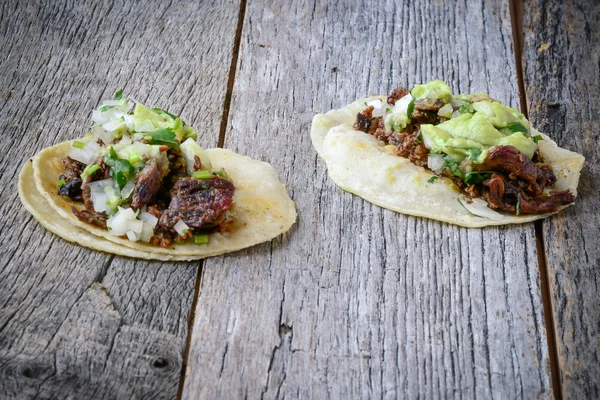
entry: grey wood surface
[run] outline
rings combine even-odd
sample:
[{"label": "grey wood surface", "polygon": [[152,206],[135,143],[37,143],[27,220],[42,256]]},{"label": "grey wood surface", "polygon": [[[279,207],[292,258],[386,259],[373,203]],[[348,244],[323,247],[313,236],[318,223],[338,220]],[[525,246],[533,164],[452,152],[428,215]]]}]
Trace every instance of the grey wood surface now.
[{"label": "grey wood surface", "polygon": [[328,180],[325,167],[312,148],[308,132],[313,114],[342,106],[365,95],[389,92],[393,88],[439,78],[447,80],[457,92],[484,91],[514,107],[519,104],[508,2],[423,1],[418,7],[390,1],[305,2],[289,0],[280,2],[249,1],[246,10],[225,147],[272,163],[281,175],[298,207],[299,221],[285,236],[242,252],[208,260],[203,271],[183,393],[185,398],[229,397],[240,398],[461,398],[549,398],[552,394],[533,225],[471,230],[383,210],[339,189]]},{"label": "grey wood surface", "polygon": [[0,141],[0,241],[0,398],[173,398],[177,396],[195,284],[199,263],[152,263],[111,256],[70,244],[46,231],[27,213],[18,200],[16,185],[18,172],[26,159],[44,147],[83,135],[90,123],[91,109],[119,88],[135,99],[165,108],[181,116],[202,133],[200,141],[209,148],[217,144],[238,13],[238,4],[225,1],[216,1],[199,4],[180,1],[169,2],[36,2],[2,1],[0,18],[0,131],[4,137]]},{"label": "grey wood surface", "polygon": [[564,399],[600,399],[600,211],[600,118],[597,106],[600,102],[600,4],[594,1],[570,0],[565,2],[535,1],[525,6],[525,48],[523,54],[526,92],[531,120],[564,147],[583,154],[586,159],[579,186],[579,197],[575,205],[563,213],[544,222],[544,234],[554,323],[555,327],[561,384]]}]

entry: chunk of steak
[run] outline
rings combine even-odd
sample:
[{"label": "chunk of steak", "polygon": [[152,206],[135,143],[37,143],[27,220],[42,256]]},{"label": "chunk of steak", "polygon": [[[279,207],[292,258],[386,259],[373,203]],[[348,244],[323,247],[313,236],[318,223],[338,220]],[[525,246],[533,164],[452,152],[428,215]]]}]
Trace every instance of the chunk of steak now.
[{"label": "chunk of steak", "polygon": [[543,165],[539,167],[516,149],[514,146],[495,146],[489,151],[488,155],[483,164],[478,165],[476,169],[483,170],[505,172],[510,180],[519,180],[526,183],[523,189],[527,192],[534,195],[541,195],[543,191],[546,187],[551,186],[556,182],[556,178],[549,166]]},{"label": "chunk of steak", "polygon": [[67,182],[58,188],[58,195],[66,196],[75,201],[82,201],[82,179],[75,179],[67,181],[62,174],[59,179],[63,179]]},{"label": "chunk of steak", "polygon": [[86,167],[86,165],[69,157],[65,157],[61,159],[61,163],[64,169],[63,177],[66,181],[79,180],[82,173]]},{"label": "chunk of steak", "polygon": [[189,227],[197,229],[207,229],[217,226],[226,220],[226,212],[231,208],[235,187],[230,181],[219,177],[213,177],[206,180],[198,180],[191,178],[182,178],[176,182],[171,193],[172,198],[168,208],[162,212],[159,222],[160,226],[171,229],[173,229],[176,223],[181,220],[186,223]]},{"label": "chunk of steak", "polygon": [[575,196],[568,190],[560,192],[550,192],[547,197],[541,196],[536,197],[528,195],[525,191],[517,186],[514,181],[509,181],[505,176],[495,173],[490,178],[482,183],[490,190],[483,190],[483,197],[487,200],[489,208],[515,213],[518,211],[521,214],[538,214],[558,211],[558,206],[570,204],[575,200]]},{"label": "chunk of steak", "polygon": [[80,220],[99,227],[106,229],[106,225],[107,217],[106,213],[87,210],[80,210],[73,206],[71,206],[72,211],[75,216]]},{"label": "chunk of steak", "polygon": [[395,105],[395,102],[405,96],[409,93],[409,90],[405,88],[395,88],[388,97],[387,99],[387,103],[391,105]]},{"label": "chunk of steak", "polygon": [[158,192],[161,186],[161,169],[156,159],[152,158],[146,164],[142,170],[137,174],[132,199],[132,208],[136,210],[151,202],[155,199]]}]

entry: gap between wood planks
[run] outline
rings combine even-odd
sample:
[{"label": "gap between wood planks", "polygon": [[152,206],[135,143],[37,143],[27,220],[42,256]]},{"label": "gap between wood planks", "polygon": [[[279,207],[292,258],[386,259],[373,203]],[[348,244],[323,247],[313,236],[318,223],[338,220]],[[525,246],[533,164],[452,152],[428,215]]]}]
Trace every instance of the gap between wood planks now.
[{"label": "gap between wood planks", "polygon": [[[556,330],[554,322],[555,321],[550,294],[550,279],[547,266],[546,253],[543,230],[543,220],[534,221],[537,253],[540,273],[540,282],[549,355],[552,385],[555,399],[559,400],[563,400],[557,351]],[[523,19],[524,15],[524,6],[522,0],[510,0],[510,10],[512,27],[516,67],[518,82],[520,101],[520,107],[523,114],[528,118],[528,112],[524,82],[522,56],[524,44]]]},{"label": "gap between wood planks", "polygon": [[[222,118],[220,127],[218,143],[217,147],[223,148],[229,115],[229,112],[236,73],[238,59],[246,7],[246,0],[241,0],[233,46],[232,54],[228,77],[227,88],[224,101]],[[186,375],[188,360],[191,344],[192,335],[200,289],[204,264],[204,260],[201,260],[199,265],[195,284],[194,295],[188,320],[188,333],[182,359],[182,366],[177,396],[177,399],[182,399]]]}]

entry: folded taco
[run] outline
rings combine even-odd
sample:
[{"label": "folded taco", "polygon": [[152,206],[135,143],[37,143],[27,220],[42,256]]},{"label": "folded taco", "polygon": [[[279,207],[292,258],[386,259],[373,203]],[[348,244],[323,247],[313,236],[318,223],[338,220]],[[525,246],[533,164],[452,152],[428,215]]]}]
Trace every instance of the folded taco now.
[{"label": "folded taco", "polygon": [[222,149],[204,149],[196,143],[197,132],[176,116],[158,108],[150,108],[121,97],[119,91],[112,100],[104,101],[92,116],[94,125],[85,137],[46,148],[26,163],[20,175],[19,190],[22,202],[43,226],[66,239],[98,250],[139,258],[184,260],[197,259],[237,250],[270,240],[289,229],[296,219],[295,206],[273,168],[269,164]]},{"label": "folded taco", "polygon": [[532,128],[524,115],[483,93],[453,96],[447,83],[437,80],[409,89],[397,88],[388,96],[375,96],[359,100],[343,108],[314,116],[311,130],[313,146],[326,163],[330,177],[338,186],[375,204],[401,213],[434,219],[468,227],[477,227],[527,222],[546,217],[575,202],[579,177],[584,161],[584,156],[561,148],[548,137]]}]

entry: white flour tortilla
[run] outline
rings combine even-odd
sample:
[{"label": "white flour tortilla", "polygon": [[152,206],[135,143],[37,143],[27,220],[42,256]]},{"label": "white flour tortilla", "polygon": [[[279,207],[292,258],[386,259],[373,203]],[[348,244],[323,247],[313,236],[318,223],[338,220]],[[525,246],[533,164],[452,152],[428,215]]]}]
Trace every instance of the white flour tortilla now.
[{"label": "white flour tortilla", "polygon": [[[327,164],[329,177],[342,189],[355,194],[376,205],[405,214],[424,217],[472,228],[485,226],[524,223],[547,217],[553,214],[527,215],[517,216],[505,213],[485,212],[492,217],[484,217],[476,215],[467,210],[458,198],[465,199],[459,189],[447,178],[440,177],[432,183],[427,182],[435,174],[427,169],[414,165],[407,159],[386,153],[384,149],[384,144],[373,136],[352,128],[357,114],[362,111],[365,103],[377,99],[386,102],[388,96],[375,96],[358,100],[343,108],[316,115],[313,119],[311,130],[311,137],[314,148]],[[545,139],[538,142],[540,154],[551,167],[558,178],[554,190],[559,191],[570,189],[573,194],[577,196],[577,186],[584,159],[581,155],[561,148],[547,136],[532,129],[533,136],[539,134]]]}]

